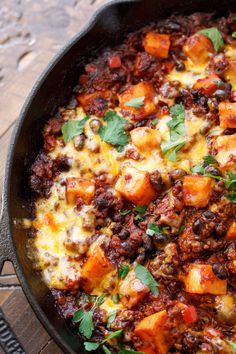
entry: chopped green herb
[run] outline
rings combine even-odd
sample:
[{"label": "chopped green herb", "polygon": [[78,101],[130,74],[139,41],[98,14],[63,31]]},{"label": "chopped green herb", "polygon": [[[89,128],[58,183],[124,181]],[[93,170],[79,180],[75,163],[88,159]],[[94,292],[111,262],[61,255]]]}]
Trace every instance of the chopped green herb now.
[{"label": "chopped green herb", "polygon": [[155,126],[156,125],[159,123],[159,119],[155,118],[157,119],[155,119],[151,121],[151,125]]},{"label": "chopped green herb", "polygon": [[170,129],[170,139],[171,141],[175,141],[179,139],[181,137],[185,135],[185,112],[183,104],[177,104],[172,107],[171,107],[170,111],[172,118],[167,124]]},{"label": "chopped green herb", "polygon": [[95,306],[100,306],[105,300],[106,294],[101,294],[103,295],[98,296],[95,301]]},{"label": "chopped green herb", "polygon": [[123,330],[119,330],[115,332],[114,332],[106,338],[103,342],[106,342],[112,339],[119,337],[123,334]]},{"label": "chopped green herb", "polygon": [[125,279],[125,278],[129,272],[130,271],[130,267],[128,265],[124,264],[122,264],[119,269],[118,274],[119,278],[121,279]]},{"label": "chopped green herb", "polygon": [[85,311],[80,323],[79,328],[79,332],[85,337],[89,339],[91,338],[94,329],[93,318],[93,310],[89,311]]},{"label": "chopped green herb", "polygon": [[220,181],[225,179],[221,178],[223,177],[212,175],[214,174],[206,173],[205,172],[204,176],[212,178]]},{"label": "chopped green herb", "polygon": [[153,223],[149,223],[147,226],[147,228],[146,233],[150,236],[154,236],[156,234],[161,233],[161,229],[160,228],[157,224]]},{"label": "chopped green herb", "polygon": [[113,296],[111,297],[114,304],[118,304],[120,299],[119,300],[119,295],[117,294],[113,294],[115,295],[111,295]]},{"label": "chopped green herb", "polygon": [[63,138],[65,143],[67,143],[74,138],[79,135],[83,133],[84,127],[85,124],[90,117],[89,116],[85,116],[85,118],[81,120],[70,120],[63,124],[62,129]]},{"label": "chopped green herb", "polygon": [[128,215],[131,211],[132,210],[121,211],[120,209],[119,214],[123,216],[124,216]]},{"label": "chopped green herb", "polygon": [[82,309],[79,310],[74,313],[73,319],[72,317],[72,322],[77,323],[83,318],[84,314],[85,311]]},{"label": "chopped green herb", "polygon": [[176,153],[185,145],[186,141],[181,139],[179,140],[167,142],[165,141],[161,143],[161,149],[164,155],[167,155],[168,160],[175,162],[176,160]]},{"label": "chopped green herb", "polygon": [[90,351],[94,351],[98,349],[100,345],[100,343],[92,342],[84,342],[84,344],[85,350]]},{"label": "chopped green herb", "polygon": [[109,330],[111,323],[112,325],[112,321],[113,323],[117,315],[117,311],[116,309],[111,311],[110,311],[108,315],[107,327]]},{"label": "chopped green herb", "polygon": [[118,151],[122,151],[129,141],[129,135],[125,132],[124,127],[127,123],[127,120],[120,116],[114,111],[111,111],[107,112],[104,119],[107,124],[99,128],[99,134],[102,140],[116,147]]},{"label": "chopped green herb", "polygon": [[104,345],[103,344],[102,348],[105,354],[112,354],[110,350]]},{"label": "chopped green herb", "polygon": [[203,174],[202,175],[205,173],[205,169],[204,168],[201,164],[196,164],[198,165],[193,166],[191,170],[193,173]]},{"label": "chopped green herb", "polygon": [[228,340],[227,342],[234,350],[235,352],[236,350],[236,343],[233,342]]},{"label": "chopped green herb", "polygon": [[141,97],[136,98],[129,100],[131,101],[126,102],[125,106],[130,107],[136,108],[140,109],[144,104],[145,96],[141,96]]},{"label": "chopped green herb", "polygon": [[181,235],[185,229],[185,225],[186,227],[185,223],[181,225],[179,231],[179,235]]},{"label": "chopped green herb", "polygon": [[236,203],[236,192],[231,192],[227,194],[224,196],[232,202],[232,203]]},{"label": "chopped green herb", "polygon": [[152,275],[148,270],[148,269],[143,266],[139,264],[135,267],[135,269],[134,270],[137,277],[142,283],[148,286],[151,291],[154,295],[158,295],[159,294],[158,287],[159,284],[156,281]]},{"label": "chopped green herb", "polygon": [[137,352],[137,351],[125,348],[123,349],[122,349],[117,353],[120,354],[145,354],[142,352]]},{"label": "chopped green herb", "polygon": [[215,50],[218,51],[224,47],[224,41],[220,32],[216,27],[211,27],[213,28],[207,28],[199,31],[198,33],[203,35],[209,38],[211,41],[213,45]]},{"label": "chopped green herb", "polygon": [[232,188],[234,191],[236,188],[236,174],[229,172],[227,176],[229,177],[225,180],[225,187],[228,188]]},{"label": "chopped green herb", "polygon": [[215,80],[217,79],[213,80],[213,81],[217,86],[217,88],[221,88],[223,86],[223,82],[220,80]]},{"label": "chopped green herb", "polygon": [[83,293],[82,292],[82,297],[81,295],[83,302],[87,303],[91,300],[89,300],[89,296],[87,294]]},{"label": "chopped green herb", "polygon": [[236,38],[236,31],[232,33],[232,37],[235,38]]},{"label": "chopped green herb", "polygon": [[209,155],[207,155],[203,157],[203,159],[205,163],[205,165],[208,165],[217,163],[217,160],[213,157],[215,156]]},{"label": "chopped green herb", "polygon": [[147,210],[147,206],[143,205],[144,206],[140,205],[142,206],[136,206],[134,209],[135,213],[136,211],[136,217],[135,215],[134,220],[139,221],[137,222],[141,222],[143,219],[143,215],[146,211]]}]

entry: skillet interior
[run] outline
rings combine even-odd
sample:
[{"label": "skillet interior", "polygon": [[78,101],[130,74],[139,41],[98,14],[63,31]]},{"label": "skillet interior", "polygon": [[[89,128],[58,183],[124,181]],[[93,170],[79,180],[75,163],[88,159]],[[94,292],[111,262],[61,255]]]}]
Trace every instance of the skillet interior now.
[{"label": "skillet interior", "polygon": [[32,269],[31,264],[26,255],[26,242],[28,234],[25,230],[21,230],[14,225],[13,220],[17,218],[29,218],[31,213],[29,206],[30,194],[27,188],[27,169],[41,147],[41,134],[44,123],[59,105],[65,104],[78,77],[82,66],[92,55],[96,55],[102,48],[119,43],[127,32],[132,31],[145,24],[168,16],[175,12],[187,14],[197,11],[209,12],[216,11],[222,16],[229,9],[236,11],[236,0],[214,0],[210,2],[203,0],[168,0],[138,0],[124,1],[114,1],[100,13],[85,32],[78,34],[47,69],[32,92],[20,116],[12,142],[11,152],[8,159],[5,188],[5,197],[6,203],[5,207],[9,214],[11,233],[18,261],[16,266],[19,277],[28,298],[37,314],[44,323],[49,331],[67,353],[84,352],[79,341],[67,327],[65,323],[59,316],[53,305],[52,298],[48,290],[39,277]]}]

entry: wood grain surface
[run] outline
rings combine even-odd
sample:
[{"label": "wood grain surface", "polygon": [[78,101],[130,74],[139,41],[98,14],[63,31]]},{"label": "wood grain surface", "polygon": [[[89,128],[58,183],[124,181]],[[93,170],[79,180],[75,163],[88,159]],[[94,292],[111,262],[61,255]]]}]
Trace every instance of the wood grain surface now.
[{"label": "wood grain surface", "polygon": [[[2,190],[5,160],[7,155],[8,144],[14,124],[23,103],[37,78],[53,55],[75,34],[79,31],[97,8],[109,0],[1,0],[0,1],[0,194]],[[62,354],[62,352],[49,336],[34,314],[23,293],[11,263],[6,262],[0,277],[0,307],[21,343],[27,354]],[[0,349],[0,354],[4,352]]]}]

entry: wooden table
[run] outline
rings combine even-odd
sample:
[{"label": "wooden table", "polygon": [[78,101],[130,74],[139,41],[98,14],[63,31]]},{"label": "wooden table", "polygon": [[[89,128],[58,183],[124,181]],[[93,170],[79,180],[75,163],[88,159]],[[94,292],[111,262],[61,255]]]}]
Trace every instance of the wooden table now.
[{"label": "wooden table", "polygon": [[[4,167],[8,144],[13,127],[21,107],[33,84],[48,62],[64,43],[76,33],[86,22],[94,11],[109,0],[42,0],[38,1],[32,0],[1,0],[0,4],[0,193],[2,189]],[[10,324],[25,350],[27,354],[62,354],[62,352],[46,332],[34,314],[22,291],[11,264],[7,262],[0,277],[0,306],[7,320]],[[4,352],[0,349],[0,354]]]}]

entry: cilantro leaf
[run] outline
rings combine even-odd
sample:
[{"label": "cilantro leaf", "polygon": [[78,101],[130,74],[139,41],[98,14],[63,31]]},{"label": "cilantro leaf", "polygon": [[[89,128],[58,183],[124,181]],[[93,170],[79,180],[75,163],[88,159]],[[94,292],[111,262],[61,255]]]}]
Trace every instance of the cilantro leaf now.
[{"label": "cilantro leaf", "polygon": [[140,109],[144,104],[145,96],[140,96],[142,97],[134,98],[132,99],[127,102],[126,102],[125,106],[130,107],[136,108]]},{"label": "cilantro leaf", "polygon": [[119,300],[119,295],[117,294],[113,294],[112,297],[111,297],[114,304],[118,304],[120,299]]},{"label": "cilantro leaf", "polygon": [[154,236],[156,234],[161,233],[161,229],[160,228],[157,224],[153,223],[149,223],[147,226],[147,228],[146,233],[150,236]]},{"label": "cilantro leaf", "polygon": [[128,265],[124,264],[122,264],[119,269],[118,274],[119,278],[123,280],[124,278],[125,280],[125,278],[129,272],[130,271],[130,267]]},{"label": "cilantro leaf", "polygon": [[79,135],[83,133],[84,127],[85,124],[90,117],[89,116],[85,116],[85,118],[81,120],[70,120],[63,124],[62,129],[63,138],[65,143],[67,143],[74,138]]},{"label": "cilantro leaf", "polygon": [[202,176],[205,172],[205,170],[204,167],[200,164],[198,164],[194,166],[191,168],[191,171],[194,173],[202,174]]},{"label": "cilantro leaf", "polygon": [[181,139],[179,140],[167,142],[165,141],[161,143],[161,149],[164,155],[167,155],[168,160],[176,162],[176,153],[185,145],[186,141]]},{"label": "cilantro leaf", "polygon": [[115,338],[119,337],[123,334],[123,330],[118,330],[116,331],[112,333],[110,333],[112,334],[108,336],[103,342],[103,343]]},{"label": "cilantro leaf", "polygon": [[81,320],[79,328],[80,333],[86,337],[87,339],[91,338],[94,329],[93,318],[93,311],[86,311],[88,312],[84,312],[84,314]]},{"label": "cilantro leaf", "polygon": [[119,214],[123,216],[124,216],[128,215],[131,211],[132,210],[121,211],[120,209]]},{"label": "cilantro leaf", "polygon": [[103,344],[102,348],[105,354],[112,354],[110,350],[104,345]]},{"label": "cilantro leaf", "polygon": [[155,118],[157,119],[153,119],[151,122],[151,125],[154,126],[158,124],[159,123],[159,119]]},{"label": "cilantro leaf", "polygon": [[73,316],[72,321],[72,322],[77,323],[83,318],[85,311],[83,309],[79,309],[81,310],[76,311]]},{"label": "cilantro leaf", "polygon": [[213,28],[208,28],[198,31],[198,33],[203,35],[209,38],[211,41],[214,47],[215,51],[220,51],[218,50],[223,49],[224,45],[224,41],[222,36],[220,32],[216,27],[211,27]]},{"label": "cilantro leaf", "polygon": [[125,348],[121,349],[118,353],[119,354],[145,354],[142,352],[137,352],[137,351]]},{"label": "cilantro leaf", "polygon": [[235,343],[231,341],[227,340],[227,342],[234,350],[236,353],[236,343]]},{"label": "cilantro leaf", "polygon": [[229,172],[228,175],[228,179],[225,180],[225,187],[227,188],[231,188],[235,190],[236,188],[236,174]]},{"label": "cilantro leaf", "polygon": [[100,306],[105,300],[106,294],[101,294],[103,295],[98,296],[95,301],[95,306]]},{"label": "cilantro leaf", "polygon": [[108,315],[107,328],[110,328],[110,326],[115,319],[117,315],[117,311],[116,309],[111,311],[110,311]]},{"label": "cilantro leaf", "polygon": [[175,141],[180,138],[180,137],[185,135],[185,112],[183,104],[177,104],[172,107],[171,107],[170,111],[172,118],[167,124],[170,129],[170,139],[171,141]]},{"label": "cilantro leaf", "polygon": [[219,80],[216,79],[212,81],[217,85],[217,88],[221,88],[223,86],[223,82],[222,81],[218,79]]},{"label": "cilantro leaf", "polygon": [[98,349],[100,345],[100,343],[92,342],[84,342],[84,344],[85,350],[90,351],[94,351]]},{"label": "cilantro leaf", "polygon": [[124,127],[127,123],[127,120],[120,116],[114,111],[110,111],[106,113],[104,120],[105,120],[107,124],[99,128],[99,132],[98,132],[102,140],[116,147],[118,151],[122,151],[125,145],[127,145],[129,141],[129,135],[125,132]]},{"label": "cilantro leaf", "polygon": [[236,203],[236,192],[231,192],[227,194],[224,196],[232,202],[232,203]]},{"label": "cilantro leaf", "polygon": [[210,155],[207,155],[203,157],[203,159],[206,165],[208,165],[218,163],[216,159],[215,160],[214,156]]},{"label": "cilantro leaf", "polygon": [[154,295],[158,295],[159,293],[158,288],[157,288],[159,284],[156,281],[152,275],[148,270],[148,269],[143,266],[139,264],[135,267],[135,269],[134,270],[137,277],[142,283],[148,286],[151,291]]},{"label": "cilantro leaf", "polygon": [[141,222],[143,219],[143,215],[146,211],[147,210],[147,206],[143,205],[139,205],[141,206],[136,206],[134,209],[135,213],[136,211],[136,217],[135,215],[134,220],[139,221],[137,222]]},{"label": "cilantro leaf", "polygon": [[236,38],[236,31],[232,33],[232,37],[235,38]]}]

